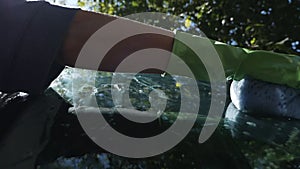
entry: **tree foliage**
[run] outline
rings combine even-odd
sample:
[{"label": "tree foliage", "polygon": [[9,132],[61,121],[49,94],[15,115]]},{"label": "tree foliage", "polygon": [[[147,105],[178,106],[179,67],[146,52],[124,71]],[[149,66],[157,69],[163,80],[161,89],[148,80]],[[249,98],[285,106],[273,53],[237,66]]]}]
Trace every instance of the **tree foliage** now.
[{"label": "tree foliage", "polygon": [[247,0],[233,0],[229,1],[223,0],[200,0],[196,1],[188,0],[135,0],[131,1],[119,0],[80,0],[78,4],[91,10],[120,16],[124,16],[135,13],[142,12],[162,12],[180,16],[185,20],[184,25],[187,31],[191,27],[198,28],[210,38],[230,44],[253,49],[257,49],[272,50],[277,52],[292,53],[299,55],[300,51],[300,0]]}]

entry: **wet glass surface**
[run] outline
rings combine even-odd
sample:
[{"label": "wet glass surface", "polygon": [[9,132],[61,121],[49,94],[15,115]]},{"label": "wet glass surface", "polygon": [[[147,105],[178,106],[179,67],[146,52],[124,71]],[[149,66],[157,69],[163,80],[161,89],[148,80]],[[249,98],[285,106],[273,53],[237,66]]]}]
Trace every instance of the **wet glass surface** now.
[{"label": "wet glass surface", "polygon": [[[234,105],[230,104],[224,114],[224,118],[213,135],[207,142],[200,144],[197,142],[200,131],[203,125],[208,108],[208,104],[210,100],[210,89],[209,85],[202,83],[198,83],[201,95],[200,109],[196,124],[185,139],[178,145],[164,154],[149,158],[143,159],[130,159],[117,156],[106,152],[91,141],[82,129],[74,113],[60,112],[54,124],[51,136],[48,144],[42,153],[40,154],[37,162],[38,168],[300,168],[300,159],[299,130],[300,125],[298,120],[269,117],[250,116],[237,110]],[[126,127],[128,123],[118,116],[121,116],[112,110],[107,112],[105,116],[108,122],[119,131],[126,133],[131,133],[133,129],[136,132],[146,133],[154,135],[162,131],[174,122],[178,108],[178,90],[180,90],[180,85],[188,85],[188,80],[186,79],[186,83],[177,84],[174,78],[164,77],[164,80],[156,81],[162,78],[157,75],[144,75],[138,77],[131,83],[130,92],[131,101],[136,108],[140,110],[146,110],[149,106],[149,91],[155,87],[164,90],[169,99],[166,110],[159,119],[146,128],[134,129],[130,127]],[[119,87],[119,84],[111,84],[110,81],[111,74],[103,73],[99,73],[95,88],[90,86],[82,88],[85,95],[92,94],[97,97],[98,103],[101,107],[113,108],[115,106],[110,95],[110,87]],[[70,89],[71,75],[71,70],[64,70],[64,78],[61,77],[51,85],[68,100],[73,103]],[[87,79],[88,72],[82,71],[80,75],[83,79],[92,81],[92,79]]]}]

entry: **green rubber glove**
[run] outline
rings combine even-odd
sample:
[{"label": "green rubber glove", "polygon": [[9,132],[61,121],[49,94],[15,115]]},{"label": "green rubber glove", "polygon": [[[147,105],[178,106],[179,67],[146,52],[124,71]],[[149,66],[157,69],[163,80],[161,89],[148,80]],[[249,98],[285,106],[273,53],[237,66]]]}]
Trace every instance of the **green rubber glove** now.
[{"label": "green rubber glove", "polygon": [[[240,80],[246,76],[261,80],[278,84],[281,84],[296,88],[300,88],[300,57],[295,55],[283,54],[260,50],[254,51],[242,48],[235,47],[205,38],[177,31],[175,37],[173,48],[173,53],[180,57],[189,67],[192,71],[197,80],[209,81],[209,77],[206,68],[213,69],[213,65],[204,65],[196,54],[194,49],[196,48],[189,44],[197,44],[203,51],[206,47],[209,51],[202,52],[207,58],[213,55],[212,49],[214,48],[220,60],[224,68],[225,76],[227,77],[231,77],[236,80]],[[186,46],[182,38],[190,42]]]}]

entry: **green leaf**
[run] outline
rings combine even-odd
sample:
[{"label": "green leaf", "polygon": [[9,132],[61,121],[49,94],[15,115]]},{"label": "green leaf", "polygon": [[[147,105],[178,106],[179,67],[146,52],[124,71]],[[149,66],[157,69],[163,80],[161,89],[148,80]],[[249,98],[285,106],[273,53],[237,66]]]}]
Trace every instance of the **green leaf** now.
[{"label": "green leaf", "polygon": [[81,1],[79,1],[78,4],[78,6],[83,7],[85,6],[85,2]]},{"label": "green leaf", "polygon": [[254,45],[256,41],[256,38],[254,36],[250,42],[251,45]]},{"label": "green leaf", "polygon": [[185,27],[189,28],[191,25],[192,22],[188,17],[185,21]]},{"label": "green leaf", "polygon": [[132,4],[133,7],[138,7],[140,5],[135,1],[133,1]]}]

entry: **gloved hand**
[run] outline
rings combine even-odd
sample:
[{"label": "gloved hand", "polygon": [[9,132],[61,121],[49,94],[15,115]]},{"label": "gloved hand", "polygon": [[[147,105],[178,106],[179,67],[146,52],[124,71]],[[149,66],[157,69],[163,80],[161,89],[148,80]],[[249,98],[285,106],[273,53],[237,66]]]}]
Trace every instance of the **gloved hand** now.
[{"label": "gloved hand", "polygon": [[[205,64],[205,65],[199,60],[199,56],[195,54],[193,45],[198,47],[198,54],[205,55],[200,57],[207,59],[211,57],[218,56],[213,51],[214,48],[223,65],[226,77],[231,77],[235,80],[240,80],[247,76],[264,81],[278,84],[287,85],[294,88],[300,88],[300,57],[295,55],[283,54],[260,50],[254,51],[242,48],[235,47],[219,42],[211,40],[207,38],[196,36],[190,34],[177,31],[175,37],[173,48],[173,53],[180,57],[192,70],[197,80],[209,81],[207,72],[207,68],[214,69],[214,64],[209,65]],[[187,46],[183,43],[182,39],[191,43]],[[215,63],[216,66],[219,63]]]}]

